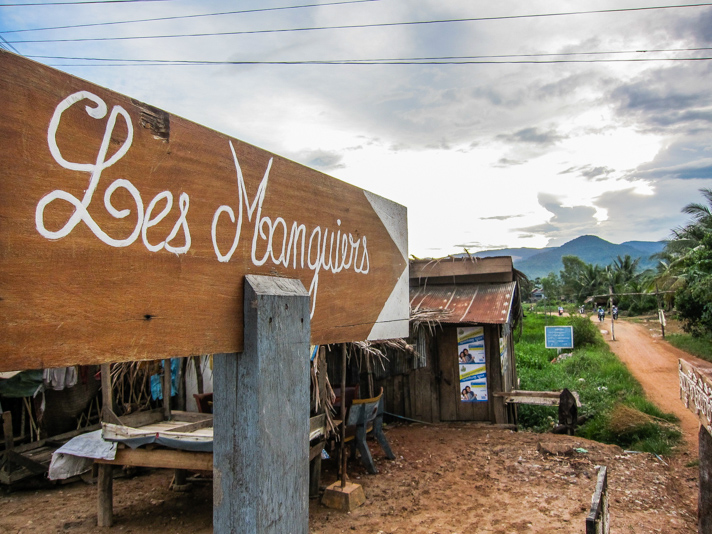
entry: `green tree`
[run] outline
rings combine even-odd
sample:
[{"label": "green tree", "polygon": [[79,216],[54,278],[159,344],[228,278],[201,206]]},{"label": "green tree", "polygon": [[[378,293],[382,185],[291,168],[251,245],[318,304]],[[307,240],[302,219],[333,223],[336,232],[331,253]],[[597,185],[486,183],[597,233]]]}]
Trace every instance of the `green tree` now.
[{"label": "green tree", "polygon": [[700,192],[707,203],[690,203],[681,210],[691,216],[693,220],[683,227],[672,230],[673,235],[659,259],[657,282],[665,288],[669,287],[676,289],[674,302],[686,330],[697,336],[712,335],[712,189],[700,189]]},{"label": "green tree", "polygon": [[554,272],[550,272],[547,276],[541,279],[541,286],[548,303],[554,303],[559,301],[562,295],[562,287],[560,279]]},{"label": "green tree", "polygon": [[582,304],[589,296],[600,294],[603,290],[603,285],[602,270],[598,265],[588,264],[576,256],[563,256],[562,261],[564,268],[560,273],[560,277],[562,285],[562,290],[566,296],[578,304]]}]

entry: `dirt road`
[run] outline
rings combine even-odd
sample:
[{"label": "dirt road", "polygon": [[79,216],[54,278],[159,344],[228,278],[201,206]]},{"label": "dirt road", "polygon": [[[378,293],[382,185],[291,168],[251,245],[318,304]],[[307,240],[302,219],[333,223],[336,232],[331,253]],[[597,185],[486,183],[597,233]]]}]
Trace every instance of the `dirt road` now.
[{"label": "dirt road", "polygon": [[[485,534],[549,534],[582,532],[596,482],[597,466],[606,465],[609,473],[611,532],[644,534],[691,534],[696,532],[697,468],[688,462],[697,455],[696,445],[698,422],[677,398],[677,358],[684,355],[650,334],[645,327],[618,322],[613,350],[628,364],[649,395],[663,409],[680,415],[692,452],[661,460],[650,454],[628,454],[618,447],[569,436],[510,431],[482,424],[462,423],[431,425],[389,425],[385,432],[398,459],[389,461],[375,442],[370,445],[380,474],[368,475],[358,461],[349,462],[350,478],[363,486],[368,501],[350,514],[326,508],[313,499],[309,505],[309,529],[312,534],[340,534],[346,532],[369,534],[460,534],[474,532]],[[203,473],[203,482],[195,481],[191,493],[179,493],[168,490],[171,470],[142,470],[139,476],[114,480],[115,526],[106,533],[138,534],[169,533],[184,534],[210,534],[212,530],[212,481],[209,473]],[[0,493],[0,533],[25,534],[88,534],[97,532],[96,521],[97,492],[95,484],[78,482],[64,486]],[[336,481],[336,463],[334,459],[324,462],[323,485]]]},{"label": "dirt road", "polygon": [[[350,514],[326,508],[313,499],[309,507],[309,531],[313,534],[467,534],[567,534],[583,532],[597,478],[597,466],[606,465],[609,471],[611,532],[627,534],[692,534],[696,532],[696,468],[662,462],[650,454],[626,454],[618,447],[569,436],[509,431],[482,424],[458,423],[434,425],[390,425],[385,432],[398,459],[390,462],[376,443],[370,444],[379,473],[369,476],[358,461],[348,464],[352,480],[362,485],[368,501]],[[210,534],[212,530],[212,487],[208,472],[204,483],[196,484],[190,493],[171,492],[168,488],[173,473],[169,470],[151,470],[133,478],[117,478],[114,482],[115,527],[103,530],[107,534]],[[0,532],[11,534],[90,534],[102,531],[96,527],[97,487],[80,482],[38,491],[0,492]],[[324,462],[323,484],[328,484],[336,480],[336,461]]]},{"label": "dirt road", "polygon": [[711,363],[697,358],[672,346],[661,338],[659,328],[656,323],[653,329],[641,324],[632,323],[624,320],[618,320],[615,324],[615,342],[611,338],[611,324],[609,319],[603,323],[596,321],[611,349],[626,365],[641,384],[649,399],[664,411],[675,414],[680,420],[683,433],[690,453],[696,458],[698,451],[698,442],[699,420],[693,413],[686,409],[679,396],[678,359],[682,358],[695,365],[703,367],[712,367]]}]

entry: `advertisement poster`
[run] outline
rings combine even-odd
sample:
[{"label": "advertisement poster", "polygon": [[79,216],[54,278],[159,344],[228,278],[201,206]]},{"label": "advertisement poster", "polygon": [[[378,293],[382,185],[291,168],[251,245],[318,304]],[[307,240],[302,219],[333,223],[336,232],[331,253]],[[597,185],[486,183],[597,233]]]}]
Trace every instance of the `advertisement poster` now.
[{"label": "advertisement poster", "polygon": [[458,329],[458,358],[460,374],[461,402],[484,402],[488,400],[487,393],[487,377],[485,361],[484,336],[484,327],[467,327]]},{"label": "advertisement poster", "polygon": [[484,332],[484,327],[463,327],[457,329],[458,337],[458,345],[459,363],[463,364],[485,363]]}]

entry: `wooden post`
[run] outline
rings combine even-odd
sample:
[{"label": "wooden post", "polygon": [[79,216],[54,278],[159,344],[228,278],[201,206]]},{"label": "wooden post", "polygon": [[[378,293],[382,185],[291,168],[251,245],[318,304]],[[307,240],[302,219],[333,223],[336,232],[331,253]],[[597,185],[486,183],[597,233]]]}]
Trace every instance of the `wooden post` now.
[{"label": "wooden post", "polygon": [[164,418],[169,421],[171,417],[171,359],[163,359],[163,366],[162,389]]},{"label": "wooden post", "polygon": [[12,414],[9,410],[2,413],[5,448],[6,451],[11,451],[14,447],[14,439],[12,423]]},{"label": "wooden post", "polygon": [[112,382],[111,375],[111,363],[106,363],[101,365],[101,378],[102,400],[102,412],[103,410],[102,420],[107,420],[106,410],[109,410],[113,412],[114,408],[113,403]]},{"label": "wooden post", "polygon": [[658,307],[659,321],[661,326],[662,338],[665,339],[665,326],[663,320],[664,311],[661,305],[660,300],[658,287],[657,282],[655,285],[656,289],[655,293],[657,306]]},{"label": "wooden post", "polygon": [[609,510],[607,480],[607,466],[602,466],[599,471],[595,491],[593,497],[590,511],[585,523],[585,534],[606,534],[610,532]]},{"label": "wooden post", "polygon": [[613,305],[613,289],[611,285],[609,285],[609,311],[611,318],[611,330],[612,340],[615,341],[615,328],[614,324],[615,322],[613,317],[613,313],[612,309]]},{"label": "wooden post", "polygon": [[111,527],[113,524],[113,465],[109,464],[98,464],[98,479],[97,484],[98,488],[98,501],[97,526],[102,527]]},{"label": "wooden post", "polygon": [[[98,464],[97,496],[98,502],[97,526],[102,527],[111,527],[113,524],[113,466],[106,464]],[[102,421],[110,419],[112,423],[115,422],[108,413],[113,414],[113,399],[111,369],[111,364],[106,363],[101,365],[101,381],[103,412],[102,417]]]},{"label": "wooden post", "polygon": [[214,359],[214,483],[213,527],[216,534],[277,534],[285,532],[308,534],[309,428],[309,391],[310,311],[308,294],[300,281],[282,278],[246,275],[244,291],[244,351],[240,354],[215,354]]},{"label": "wooden post", "polygon": [[347,355],[347,348],[345,342],[342,345],[341,394],[341,406],[340,415],[342,423],[341,424],[341,445],[340,450],[341,472],[341,489],[345,488],[347,475],[346,472],[347,460],[345,439],[346,437],[346,377]]},{"label": "wooden post", "polygon": [[698,530],[699,534],[712,534],[712,437],[707,429],[701,424],[699,432],[699,485],[698,508]]},{"label": "wooden post", "polygon": [[[323,401],[326,397],[326,378],[327,374],[326,353],[326,349],[324,345],[320,346],[316,356],[317,376],[316,386],[318,390],[319,399]],[[309,492],[310,498],[318,498],[321,479],[321,466],[322,462],[321,453],[311,460],[310,473],[310,483]],[[315,406],[315,410],[317,414],[321,414],[325,411],[319,406]]]}]

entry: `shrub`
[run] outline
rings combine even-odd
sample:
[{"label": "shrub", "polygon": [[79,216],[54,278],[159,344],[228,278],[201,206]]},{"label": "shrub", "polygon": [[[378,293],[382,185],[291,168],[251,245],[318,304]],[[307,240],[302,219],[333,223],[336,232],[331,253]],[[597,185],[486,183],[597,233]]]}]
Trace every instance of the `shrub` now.
[{"label": "shrub", "polygon": [[[642,388],[625,366],[611,351],[601,337],[595,324],[587,318],[574,317],[568,318],[536,316],[527,316],[523,325],[523,334],[516,344],[517,367],[521,389],[541,391],[568,389],[579,393],[582,404],[579,415],[589,416],[588,422],[577,429],[576,435],[640,451],[668,454],[681,438],[681,433],[674,427],[675,417],[664,413],[645,398]],[[562,325],[567,323],[573,325],[575,349],[572,356],[558,363],[551,363],[556,354],[554,350],[544,348],[544,326],[551,323]],[[518,422],[522,427],[541,432],[551,429],[558,418],[558,408],[522,405],[518,407]],[[626,415],[634,414],[641,424],[622,426]],[[613,416],[617,406],[619,411]]]},{"label": "shrub", "polygon": [[573,316],[569,319],[573,327],[574,347],[581,348],[587,345],[591,345],[595,346],[601,343],[601,338],[597,328],[593,322],[587,317]]}]

